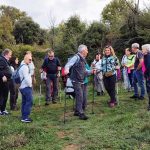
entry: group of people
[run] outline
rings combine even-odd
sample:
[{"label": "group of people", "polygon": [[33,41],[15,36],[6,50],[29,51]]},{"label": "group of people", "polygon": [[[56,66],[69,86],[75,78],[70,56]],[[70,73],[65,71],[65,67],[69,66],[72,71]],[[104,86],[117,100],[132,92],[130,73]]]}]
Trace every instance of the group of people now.
[{"label": "group of people", "polygon": [[[129,98],[132,98],[138,100],[144,100],[145,93],[145,89],[144,82],[146,82],[146,87],[148,95],[149,95],[149,85],[148,87],[149,79],[149,71],[150,56],[149,58],[150,50],[150,45],[148,44],[143,45],[142,47],[142,51],[138,49],[140,48],[140,47],[138,43],[133,43],[131,47],[131,51],[128,47],[125,51],[125,54],[122,59],[123,72],[124,82],[124,88],[128,90],[129,91],[134,91],[134,95]],[[139,95],[138,86],[140,87],[140,93]],[[149,105],[148,107],[148,111],[150,109]]]},{"label": "group of people", "polygon": [[[105,91],[106,90],[110,98],[108,102],[108,106],[112,108],[118,105],[116,94],[116,85],[118,73],[122,67],[124,83],[124,88],[130,91],[134,90],[134,94],[131,98],[142,100],[145,98],[145,92],[144,81],[146,81],[146,85],[149,101],[148,110],[150,110],[150,44],[146,44],[142,46],[142,52],[139,48],[139,44],[134,42],[130,48],[125,48],[125,54],[122,59],[121,63],[120,65],[119,60],[115,54],[114,49],[110,46],[106,46],[104,49],[103,54],[97,53],[93,61],[90,66],[88,64],[86,60],[88,53],[88,49],[86,45],[80,45],[76,54],[68,60],[62,72],[63,76],[67,77],[65,84],[66,88],[65,92],[71,94],[75,100],[74,116],[78,116],[82,120],[87,120],[88,116],[84,113],[87,105],[87,95],[88,76],[93,75],[94,86],[94,90],[96,91],[98,96],[104,95]],[[35,81],[35,67],[32,60],[32,54],[29,50],[25,53],[23,61],[18,65],[18,57],[12,57],[12,51],[9,49],[5,49],[0,57],[0,115],[7,115],[8,113],[6,110],[6,105],[8,97],[8,93],[10,92],[10,110],[17,110],[17,103],[18,93],[19,89],[22,96],[21,113],[21,121],[25,123],[31,123],[32,119],[28,117],[30,116],[33,100],[33,84]],[[46,88],[45,105],[49,105],[51,101],[53,104],[57,103],[58,89],[58,80],[60,76],[61,72],[61,66],[60,61],[55,55],[53,49],[48,49],[48,53],[45,57],[40,69],[41,76],[45,83]],[[15,84],[13,77],[18,71],[21,82],[19,85]],[[138,93],[138,85],[141,90],[140,96]],[[67,88],[69,89],[67,92]]]}]

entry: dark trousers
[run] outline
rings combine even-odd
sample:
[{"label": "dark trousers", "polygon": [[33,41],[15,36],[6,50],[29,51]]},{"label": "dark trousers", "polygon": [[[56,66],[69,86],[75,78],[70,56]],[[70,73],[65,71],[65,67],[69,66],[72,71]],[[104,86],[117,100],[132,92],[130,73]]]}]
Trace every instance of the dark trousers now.
[{"label": "dark trousers", "polygon": [[116,89],[115,91],[116,85],[116,75],[112,75],[114,76],[106,77],[104,75],[104,80],[103,78],[105,88],[109,95],[111,99],[112,104],[113,103],[116,102]]},{"label": "dark trousers", "polygon": [[5,110],[8,97],[9,85],[9,83],[8,82],[4,82],[0,81],[0,111],[3,112]]},{"label": "dark trousers", "polygon": [[131,70],[130,74],[129,72],[128,75],[131,87],[133,87],[133,71],[135,70]]},{"label": "dark trousers", "polygon": [[[55,75],[47,75],[46,84],[46,101],[56,100],[56,98],[58,94],[58,85],[57,76]],[[52,82],[52,87],[54,88],[51,88],[51,84]]]},{"label": "dark trousers", "polygon": [[33,102],[33,98],[32,89],[31,87],[27,87],[23,89],[20,89],[20,90],[22,97],[22,108],[21,106],[22,119],[27,119],[29,116],[30,115]]},{"label": "dark trousers", "polygon": [[146,79],[146,88],[149,100],[149,103],[148,103],[150,107],[150,79]]},{"label": "dark trousers", "polygon": [[11,80],[9,81],[9,85],[10,99],[10,109],[13,110],[16,108],[17,101],[18,95],[18,88],[16,84],[15,86],[15,82],[14,84],[13,80]]},{"label": "dark trousers", "polygon": [[80,114],[84,113],[84,110],[87,104],[87,86],[86,86],[83,84],[75,82],[72,83],[75,91],[75,101],[76,99],[75,107],[75,111],[80,113]]}]

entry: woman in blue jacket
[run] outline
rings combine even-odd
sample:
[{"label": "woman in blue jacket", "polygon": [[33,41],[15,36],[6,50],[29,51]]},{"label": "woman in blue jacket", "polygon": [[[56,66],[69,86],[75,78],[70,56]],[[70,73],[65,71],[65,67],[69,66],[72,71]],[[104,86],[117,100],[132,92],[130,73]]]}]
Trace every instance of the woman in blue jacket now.
[{"label": "woman in blue jacket", "polygon": [[116,94],[116,76],[117,72],[116,70],[120,68],[119,66],[119,62],[116,56],[112,47],[110,46],[106,46],[104,50],[104,55],[102,59],[102,67],[103,79],[105,88],[108,93],[110,97],[110,101],[108,103],[110,107],[115,107],[113,106],[117,105]]}]

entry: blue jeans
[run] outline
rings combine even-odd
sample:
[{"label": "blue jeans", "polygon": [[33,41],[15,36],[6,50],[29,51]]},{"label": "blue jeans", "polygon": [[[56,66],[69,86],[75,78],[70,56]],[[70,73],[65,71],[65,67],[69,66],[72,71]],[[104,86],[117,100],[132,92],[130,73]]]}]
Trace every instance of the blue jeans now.
[{"label": "blue jeans", "polygon": [[137,82],[141,90],[141,95],[140,96],[144,97],[145,93],[144,80],[144,76],[142,71],[140,70],[136,71],[136,69],[133,73],[133,82],[134,92],[135,96],[139,96],[138,91],[138,89]]},{"label": "blue jeans", "polygon": [[32,88],[31,87],[27,87],[23,89],[20,89],[20,90],[22,97],[22,108],[21,106],[22,119],[27,119],[29,116],[30,115],[33,102]]}]

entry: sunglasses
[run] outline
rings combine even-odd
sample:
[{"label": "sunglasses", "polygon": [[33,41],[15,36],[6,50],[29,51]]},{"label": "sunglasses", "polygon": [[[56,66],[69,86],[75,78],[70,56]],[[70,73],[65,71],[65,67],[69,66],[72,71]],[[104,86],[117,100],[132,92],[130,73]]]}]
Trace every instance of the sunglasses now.
[{"label": "sunglasses", "polygon": [[53,58],[55,56],[48,56],[49,58]]}]

